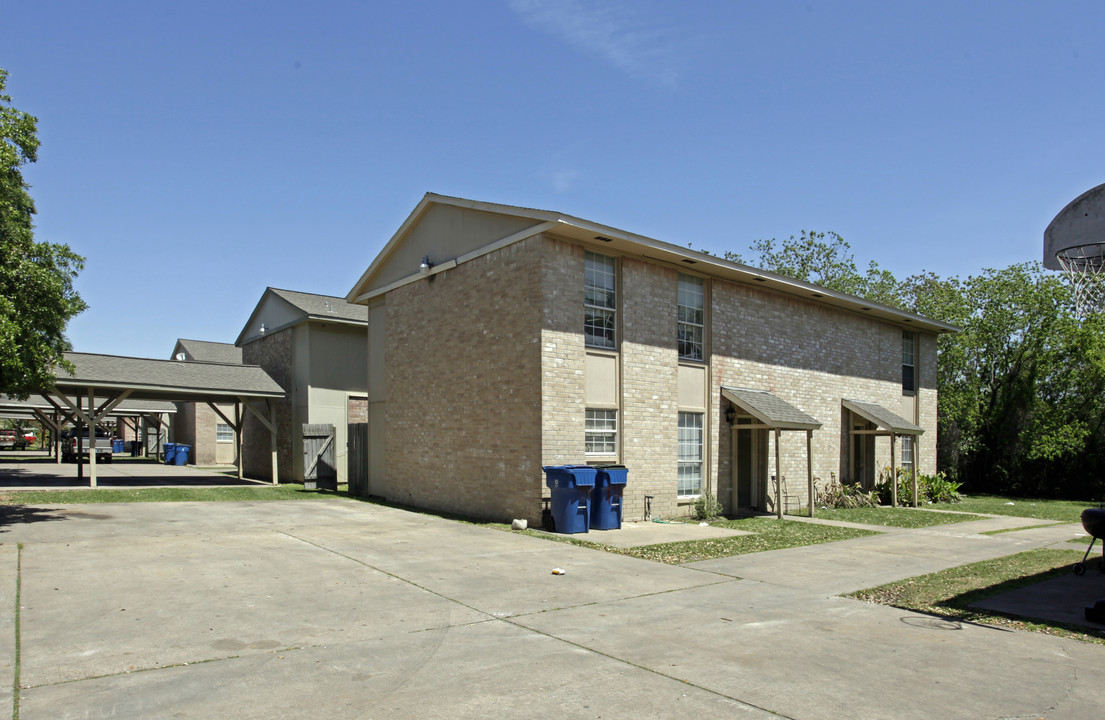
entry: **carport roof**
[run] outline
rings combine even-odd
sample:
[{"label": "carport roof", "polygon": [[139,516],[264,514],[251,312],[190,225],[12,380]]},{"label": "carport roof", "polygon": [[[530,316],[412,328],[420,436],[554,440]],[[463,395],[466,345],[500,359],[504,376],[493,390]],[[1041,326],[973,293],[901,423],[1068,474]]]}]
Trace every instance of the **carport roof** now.
[{"label": "carport roof", "polygon": [[902,435],[919,435],[923,433],[924,429],[908,421],[878,404],[847,399],[842,399],[842,403],[845,408],[854,412],[875,425],[880,429]]},{"label": "carport roof", "polygon": [[752,415],[765,425],[772,428],[806,430],[814,430],[822,428],[822,423],[768,391],[722,386],[721,391],[723,396]]},{"label": "carport roof", "polygon": [[[35,409],[49,412],[55,410],[55,405],[41,395],[30,395],[27,400],[22,401],[14,399],[4,395],[0,395],[0,416],[15,417],[29,417]],[[176,412],[176,405],[171,402],[148,400],[134,400],[129,398],[113,409],[110,414],[116,416],[140,415],[146,413],[163,413],[170,414]],[[69,395],[70,401],[76,404],[76,396]]]},{"label": "carport roof", "polygon": [[284,398],[285,392],[260,366],[223,363],[165,360],[70,352],[64,356],[74,367],[74,375],[59,370],[54,388],[62,394],[83,394],[90,389],[99,396],[116,395],[131,390],[127,402],[141,400],[229,402],[239,398]]}]

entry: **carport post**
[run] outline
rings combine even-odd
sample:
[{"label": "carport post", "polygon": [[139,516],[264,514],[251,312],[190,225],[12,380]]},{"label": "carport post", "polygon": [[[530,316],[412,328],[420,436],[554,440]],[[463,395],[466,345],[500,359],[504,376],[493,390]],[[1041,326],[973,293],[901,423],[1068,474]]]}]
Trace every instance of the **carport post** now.
[{"label": "carport post", "polygon": [[96,438],[97,420],[95,406],[94,390],[90,386],[88,389],[88,401],[89,417],[88,430],[90,446],[89,444],[89,451],[90,487],[94,488],[97,487],[96,459],[97,454],[96,449]]}]

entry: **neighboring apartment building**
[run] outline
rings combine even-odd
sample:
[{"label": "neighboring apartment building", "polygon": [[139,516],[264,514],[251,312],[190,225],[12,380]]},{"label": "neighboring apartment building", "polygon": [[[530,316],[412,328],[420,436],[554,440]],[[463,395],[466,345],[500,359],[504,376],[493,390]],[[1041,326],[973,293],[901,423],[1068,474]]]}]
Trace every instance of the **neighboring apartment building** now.
[{"label": "neighboring apartment building", "polygon": [[[261,366],[287,393],[287,399],[276,403],[278,470],[280,478],[303,483],[304,473],[302,424],[328,424],[334,426],[334,455],[339,483],[346,482],[348,425],[366,422],[366,386],[367,310],[364,306],[348,304],[343,298],[270,288],[266,289],[235,343],[241,350],[244,363]],[[271,456],[270,435],[250,413],[243,426],[243,472],[251,478],[271,479]]]},{"label": "neighboring apartment building", "polygon": [[[170,442],[190,445],[189,463],[203,466],[216,465],[234,465],[236,461],[234,429],[206,403],[176,403],[177,411],[170,421]],[[170,359],[185,362],[211,362],[229,364],[242,364],[242,350],[233,344],[185,339],[178,339]],[[217,406],[226,419],[235,420],[235,404],[221,404]]]},{"label": "neighboring apartment building", "polygon": [[406,504],[488,518],[540,520],[545,489],[542,465],[619,461],[630,469],[624,505],[625,519],[685,515],[703,491],[712,491],[730,513],[741,508],[775,510],[775,475],[785,478],[786,503],[806,504],[807,460],[823,484],[833,476],[873,483],[878,469],[889,465],[893,436],[896,464],[915,463],[922,472],[936,471],[936,337],[953,326],[568,215],[427,194],[346,297],[368,307],[368,474],[364,482],[352,481],[350,490]]}]

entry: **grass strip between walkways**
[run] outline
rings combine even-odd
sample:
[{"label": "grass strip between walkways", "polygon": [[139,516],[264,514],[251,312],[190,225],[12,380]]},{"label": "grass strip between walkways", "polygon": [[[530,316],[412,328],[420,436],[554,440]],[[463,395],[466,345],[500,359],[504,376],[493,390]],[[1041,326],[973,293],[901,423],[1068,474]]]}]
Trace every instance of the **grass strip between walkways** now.
[{"label": "grass strip between walkways", "polygon": [[1097,502],[1025,498],[1013,498],[989,495],[964,495],[959,502],[932,506],[944,510],[955,512],[1002,515],[1068,522],[1080,522],[1081,513],[1084,509],[1097,506]]},{"label": "grass strip between walkways", "polygon": [[757,517],[733,520],[711,521],[710,526],[749,531],[754,534],[713,539],[667,543],[626,549],[620,552],[631,556],[670,564],[680,564],[697,561],[794,547],[818,544],[877,534],[863,529],[793,522],[771,518]]},{"label": "grass strip between walkways", "polygon": [[[862,507],[858,508],[816,508],[814,519],[840,521],[863,524],[905,528],[920,528],[983,519],[982,517],[961,512],[935,512],[907,507]],[[954,507],[946,503],[931,507],[943,510]],[[807,517],[809,512],[804,511],[799,513],[789,513],[796,516]]]},{"label": "grass strip between walkways", "polygon": [[1072,564],[1081,559],[1082,553],[1076,549],[1042,548],[952,568],[850,593],[846,596],[866,601],[919,612],[962,622],[977,623],[1038,632],[1105,644],[1105,631],[1094,631],[1087,628],[999,614],[969,607],[983,599],[1070,573]]},{"label": "grass strip between walkways", "polygon": [[[794,522],[767,517],[756,517],[733,520],[717,520],[709,522],[711,526],[743,530],[754,534],[711,539],[683,541],[624,548],[614,547],[568,535],[553,534],[536,530],[514,531],[540,538],[668,564],[678,564],[718,558],[850,539],[879,533],[861,529]],[[511,525],[496,523],[482,523],[489,527],[511,532]]]}]

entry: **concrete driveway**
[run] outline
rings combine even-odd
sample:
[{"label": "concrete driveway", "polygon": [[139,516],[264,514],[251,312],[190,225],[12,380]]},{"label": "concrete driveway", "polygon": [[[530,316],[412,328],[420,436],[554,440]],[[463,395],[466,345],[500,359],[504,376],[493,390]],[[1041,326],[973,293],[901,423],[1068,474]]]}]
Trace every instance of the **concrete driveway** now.
[{"label": "concrete driveway", "polygon": [[[1099,718],[1105,713],[1100,691],[1105,647],[1043,635],[958,623],[838,597],[839,592],[879,584],[887,574],[915,574],[968,557],[994,556],[1060,540],[1077,530],[1048,528],[984,537],[966,528],[921,531],[907,544],[902,531],[853,541],[674,567],[367,504],[333,499],[297,502],[66,505],[0,509],[0,700],[14,709],[11,691],[18,672],[20,720],[76,718],[480,718],[497,715],[560,718],[666,718],[678,716],[757,718]],[[17,593],[20,655],[17,668],[15,637]]]}]

